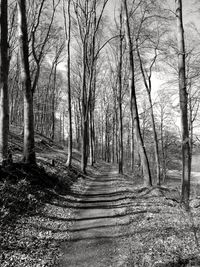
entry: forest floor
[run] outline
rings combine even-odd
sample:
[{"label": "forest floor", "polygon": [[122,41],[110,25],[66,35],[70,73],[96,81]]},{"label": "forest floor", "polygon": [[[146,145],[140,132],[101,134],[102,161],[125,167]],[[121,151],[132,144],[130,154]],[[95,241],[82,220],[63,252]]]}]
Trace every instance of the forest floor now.
[{"label": "forest floor", "polygon": [[[36,147],[38,166],[26,166],[21,163],[16,163],[5,168],[0,168],[0,266],[27,267],[60,266],[85,266],[89,267],[122,266],[200,266],[200,190],[194,182],[192,188],[191,210],[187,213],[179,204],[179,195],[178,186],[180,182],[178,178],[171,176],[163,187],[143,188],[139,177],[131,177],[127,175],[118,175],[116,166],[102,162],[97,163],[94,167],[89,167],[87,176],[82,175],[80,169],[80,154],[75,150],[73,154],[73,165],[71,169],[66,168],[66,153],[62,148],[44,137],[36,135]],[[18,134],[13,132],[10,145],[14,155],[14,161],[18,162],[21,154],[22,141]]]},{"label": "forest floor", "polygon": [[146,188],[142,187],[140,178],[134,178],[124,175],[119,175],[115,166],[103,163],[95,165],[99,172],[85,179],[85,185],[86,191],[79,196],[79,201],[75,215],[74,222],[69,229],[70,239],[63,243],[63,255],[61,258],[59,266],[95,267],[114,266],[112,267],[133,266],[200,266],[200,250],[199,241],[200,233],[199,229],[200,209],[199,211],[200,201],[196,196],[191,202],[191,208],[190,212],[186,212],[179,204],[179,200],[180,196],[178,190],[172,186],[172,178],[169,186]]}]

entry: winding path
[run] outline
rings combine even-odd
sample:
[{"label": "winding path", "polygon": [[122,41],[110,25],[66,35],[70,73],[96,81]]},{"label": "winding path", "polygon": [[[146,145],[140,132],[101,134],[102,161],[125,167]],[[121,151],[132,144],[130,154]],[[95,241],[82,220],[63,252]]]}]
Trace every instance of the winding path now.
[{"label": "winding path", "polygon": [[118,254],[121,252],[118,246],[119,237],[120,239],[123,235],[123,226],[128,224],[130,219],[126,212],[131,193],[129,189],[132,183],[129,179],[117,174],[116,168],[108,164],[100,168],[99,174],[98,174],[91,178],[86,178],[87,189],[80,197],[78,204],[75,218],[71,228],[69,229],[71,237],[69,241],[64,244],[64,256],[59,266],[68,267],[72,266],[83,267],[124,266],[119,260]]}]

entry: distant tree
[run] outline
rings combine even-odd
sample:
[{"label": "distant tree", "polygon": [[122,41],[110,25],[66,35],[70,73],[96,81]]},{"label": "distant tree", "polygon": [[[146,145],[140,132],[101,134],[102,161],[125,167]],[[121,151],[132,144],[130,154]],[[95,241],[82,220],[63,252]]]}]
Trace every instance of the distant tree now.
[{"label": "distant tree", "polygon": [[58,6],[60,2],[60,0],[56,1],[52,0],[52,6],[50,10],[52,10],[49,20],[48,25],[44,19],[43,23],[42,18],[43,10],[45,10],[45,0],[40,0],[36,5],[35,12],[33,15],[33,19],[31,27],[31,51],[33,56],[34,62],[33,78],[32,87],[32,93],[34,93],[36,89],[39,80],[41,64],[46,54],[48,49],[46,48],[48,43],[51,38],[51,31],[52,29],[56,11]]},{"label": "distant tree", "polygon": [[29,57],[28,36],[27,29],[26,6],[26,0],[17,0],[18,16],[18,33],[19,51],[20,63],[21,81],[21,85],[23,90],[24,96],[24,155],[23,155],[25,163],[29,163],[33,164],[36,163],[35,151],[34,138],[34,126],[33,103],[33,97],[31,89],[31,81],[29,63]]},{"label": "distant tree", "polygon": [[1,0],[0,13],[0,159],[3,163],[8,157],[8,143],[9,123],[9,109],[8,88],[8,22],[7,13],[8,5],[7,0]]},{"label": "distant tree", "polygon": [[[96,1],[98,0],[90,1],[86,0],[82,1],[76,0],[74,3],[74,9],[76,17],[76,21],[78,28],[80,40],[79,44],[81,48],[81,76],[81,102],[82,136],[82,147],[81,168],[84,173],[86,172],[86,168],[88,163],[89,149],[89,145],[91,145],[89,132],[91,133],[90,129],[92,126],[89,118],[94,115],[90,112],[94,110],[94,103],[91,102],[94,100],[95,71],[95,67],[98,56],[101,49],[97,48],[96,42],[106,4],[107,4],[108,0]],[[93,158],[91,162],[93,165]],[[102,3],[102,5],[99,4]]]},{"label": "distant tree", "polygon": [[51,105],[50,109],[51,117],[50,121],[51,125],[51,134],[50,136],[53,141],[55,138],[55,127],[56,115],[55,117],[56,110],[58,93],[59,93],[57,81],[58,75],[57,67],[60,62],[59,59],[61,55],[64,48],[64,43],[62,39],[61,42],[61,43],[56,44],[55,51],[55,55],[53,59],[51,68],[52,74],[49,78],[51,81],[51,76],[53,76],[52,79],[51,90],[50,94],[51,98]]}]

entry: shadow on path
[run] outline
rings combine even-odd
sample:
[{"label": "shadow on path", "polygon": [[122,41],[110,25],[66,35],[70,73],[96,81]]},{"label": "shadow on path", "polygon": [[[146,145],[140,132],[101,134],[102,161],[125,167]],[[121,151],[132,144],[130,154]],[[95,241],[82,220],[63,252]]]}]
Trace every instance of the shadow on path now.
[{"label": "shadow on path", "polygon": [[78,266],[96,267],[101,266],[117,266],[117,237],[122,236],[122,230],[121,229],[123,225],[129,224],[130,218],[126,211],[131,202],[133,195],[129,190],[132,182],[123,176],[117,174],[117,170],[112,166],[107,164],[102,168],[100,170],[100,174],[88,179],[87,184],[88,188],[84,194],[78,196],[78,200],[76,204],[76,209],[74,222],[69,230],[70,236],[70,241],[63,243],[63,249],[64,255],[60,262],[60,266]]}]

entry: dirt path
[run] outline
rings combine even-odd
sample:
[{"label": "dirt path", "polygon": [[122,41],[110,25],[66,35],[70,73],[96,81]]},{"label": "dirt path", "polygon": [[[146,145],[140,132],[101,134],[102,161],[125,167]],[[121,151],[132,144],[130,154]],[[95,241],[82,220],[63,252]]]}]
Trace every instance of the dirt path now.
[{"label": "dirt path", "polygon": [[64,244],[64,256],[61,262],[60,266],[85,266],[89,267],[108,266],[122,266],[118,261],[118,240],[122,234],[122,226],[129,223],[129,218],[126,214],[127,207],[126,204],[129,198],[130,192],[128,191],[131,181],[129,181],[122,176],[118,175],[116,169],[110,165],[104,165],[104,169],[100,169],[100,173],[87,181],[87,190],[80,198],[74,222],[72,226],[69,230],[71,236],[70,241]]}]

